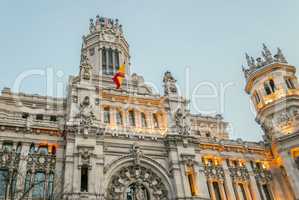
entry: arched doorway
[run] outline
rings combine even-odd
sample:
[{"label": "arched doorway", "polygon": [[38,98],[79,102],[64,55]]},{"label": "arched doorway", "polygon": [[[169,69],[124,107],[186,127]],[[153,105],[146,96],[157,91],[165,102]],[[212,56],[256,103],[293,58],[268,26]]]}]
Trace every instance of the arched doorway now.
[{"label": "arched doorway", "polygon": [[145,186],[140,183],[134,183],[128,186],[127,190],[125,199],[128,200],[150,200],[149,192],[148,191]]},{"label": "arched doorway", "polygon": [[141,166],[135,166],[131,165],[129,166],[125,166],[113,174],[108,185],[107,192],[107,199],[110,200],[158,200],[156,199],[163,200],[169,200],[169,193],[161,177],[156,174],[152,169]]}]

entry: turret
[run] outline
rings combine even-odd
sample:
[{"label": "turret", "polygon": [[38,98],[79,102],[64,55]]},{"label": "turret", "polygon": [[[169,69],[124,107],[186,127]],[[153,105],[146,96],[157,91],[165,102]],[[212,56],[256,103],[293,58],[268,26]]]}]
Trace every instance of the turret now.
[{"label": "turret", "polygon": [[288,63],[279,47],[277,53],[273,56],[268,48],[263,44],[262,58],[257,58],[256,62],[246,54],[246,57],[248,68],[242,68],[245,74],[246,82],[245,90],[250,96],[256,111],[256,120],[258,124],[260,124],[265,134],[264,138],[271,148],[272,154],[274,157],[273,168],[279,168],[282,172],[288,176],[290,185],[294,195],[294,199],[299,199],[299,181],[298,171],[299,167],[299,87],[296,75],[296,68]]},{"label": "turret", "polygon": [[129,70],[129,46],[125,38],[123,33],[122,26],[116,18],[115,20],[97,15],[95,20],[90,18],[89,33],[83,36],[83,42],[81,52],[82,55],[86,55],[90,65],[91,65],[93,72],[92,74],[102,76],[112,76],[118,69],[121,63],[127,63],[127,70]]}]

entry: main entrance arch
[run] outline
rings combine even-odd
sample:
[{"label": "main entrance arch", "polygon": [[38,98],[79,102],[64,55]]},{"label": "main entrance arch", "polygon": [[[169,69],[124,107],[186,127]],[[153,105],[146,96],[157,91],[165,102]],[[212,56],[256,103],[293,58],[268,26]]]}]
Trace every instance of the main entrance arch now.
[{"label": "main entrance arch", "polygon": [[113,174],[110,179],[106,192],[108,200],[169,200],[169,187],[166,186],[165,181],[161,175],[160,176],[151,168],[147,166],[140,165],[136,165],[132,163],[129,165],[125,165],[115,172]]}]

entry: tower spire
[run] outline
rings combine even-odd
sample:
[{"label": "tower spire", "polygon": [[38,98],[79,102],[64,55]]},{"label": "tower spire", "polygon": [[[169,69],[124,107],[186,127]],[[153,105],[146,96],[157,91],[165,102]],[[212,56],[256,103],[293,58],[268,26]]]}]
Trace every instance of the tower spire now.
[{"label": "tower spire", "polygon": [[275,55],[275,59],[276,58],[278,62],[284,63],[288,63],[282,52],[282,51],[278,46],[277,50],[277,54]]},{"label": "tower spire", "polygon": [[271,52],[265,44],[264,42],[263,44],[263,49],[262,54],[267,64],[274,62],[273,61],[272,53]]}]

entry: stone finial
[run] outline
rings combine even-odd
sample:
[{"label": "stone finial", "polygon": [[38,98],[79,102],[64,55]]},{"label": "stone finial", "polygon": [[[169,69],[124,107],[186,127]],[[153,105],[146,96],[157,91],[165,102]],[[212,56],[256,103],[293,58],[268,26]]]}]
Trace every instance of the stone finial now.
[{"label": "stone finial", "polygon": [[286,63],[288,63],[283,54],[281,49],[279,48],[277,48],[277,54],[274,56],[277,62]]},{"label": "stone finial", "polygon": [[98,14],[96,17],[96,25],[99,25],[100,23],[100,16]]},{"label": "stone finial", "polygon": [[273,59],[271,51],[269,50],[267,46],[263,43],[263,49],[262,54],[264,58],[266,63],[268,64],[273,62]]},{"label": "stone finial", "polygon": [[89,28],[90,32],[93,32],[95,30],[95,26],[92,18],[91,17],[90,22]]}]

